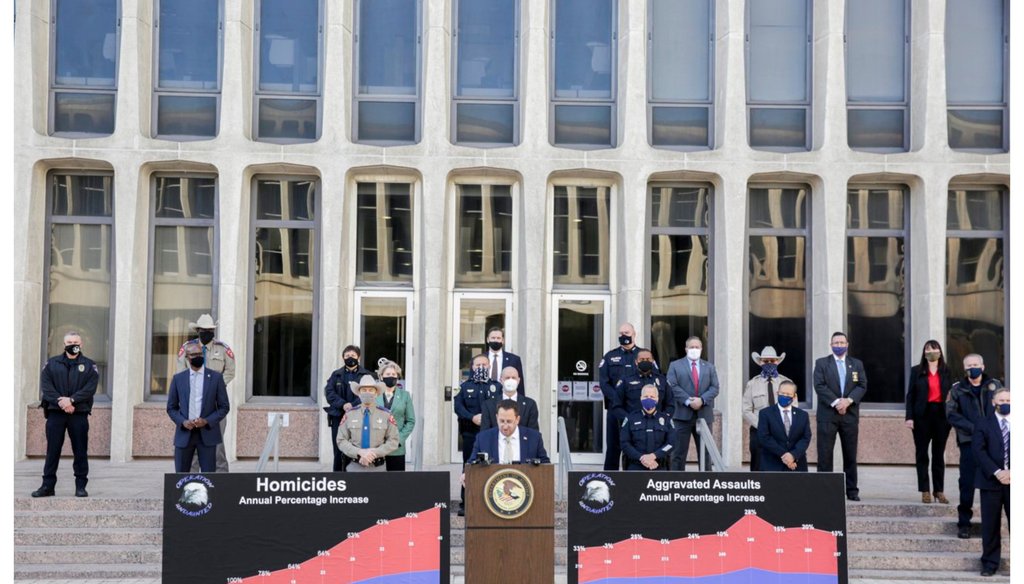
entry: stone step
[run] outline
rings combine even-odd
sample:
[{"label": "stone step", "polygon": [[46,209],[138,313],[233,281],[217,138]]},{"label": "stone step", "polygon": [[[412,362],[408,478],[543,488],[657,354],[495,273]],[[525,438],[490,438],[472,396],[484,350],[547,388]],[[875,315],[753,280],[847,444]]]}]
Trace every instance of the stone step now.
[{"label": "stone step", "polygon": [[864,569],[849,569],[849,576],[851,581],[867,579],[874,580],[920,582],[941,582],[945,583],[974,582],[985,582],[1006,583],[1010,582],[1009,572],[1001,572],[992,577],[981,577],[980,572],[980,565],[978,569],[969,571],[907,571]]},{"label": "stone step", "polygon": [[38,546],[42,545],[63,546],[76,546],[83,542],[88,542],[93,545],[150,545],[158,547],[162,545],[162,530],[158,528],[123,528],[111,529],[65,528],[57,530],[46,527],[16,528],[14,532],[14,546]]},{"label": "stone step", "polygon": [[[881,551],[893,551],[924,552],[928,551],[943,552],[980,553],[980,538],[960,539],[955,536],[931,535],[888,535],[855,533],[849,535],[847,539],[847,548],[850,553]],[[1002,546],[1005,554],[1009,554],[1009,537],[1002,539]]]},{"label": "stone step", "polygon": [[14,511],[163,511],[163,499],[147,498],[107,498],[95,497],[81,498],[80,497],[58,497],[34,498],[15,498],[14,505]]},{"label": "stone step", "polygon": [[[849,555],[849,569],[863,569],[930,572],[932,571],[969,572],[980,572],[980,550],[973,553],[884,551],[861,552]],[[1007,554],[1002,561],[1001,569],[1009,571],[1009,558]]]},{"label": "stone step", "polygon": [[49,528],[57,530],[68,528],[84,528],[95,529],[118,528],[162,528],[162,512],[156,511],[117,511],[98,513],[94,511],[15,511],[14,516],[14,528]]},{"label": "stone step", "polygon": [[66,564],[160,564],[162,560],[162,551],[159,546],[141,545],[121,545],[115,546],[93,545],[82,545],[58,548],[50,545],[40,546],[17,546],[14,551],[14,561],[16,565],[51,565],[56,566]]},{"label": "stone step", "polygon": [[136,564],[55,564],[51,563],[35,565],[14,565],[14,580],[56,580],[67,581],[90,580],[144,579],[160,579],[162,567],[160,563]]},{"label": "stone step", "polygon": [[[879,516],[922,517],[937,517],[957,519],[957,506],[952,501],[949,505],[939,504],[919,504],[863,502],[859,503],[847,502],[846,510],[848,517]],[[980,508],[974,508],[975,517],[980,517]]]},{"label": "stone step", "polygon": [[[941,520],[929,517],[899,517],[888,516],[884,517],[847,517],[847,534],[888,534],[892,535],[907,534],[930,535],[957,535],[957,526],[955,520]],[[979,523],[972,523],[971,528],[972,536],[980,537],[981,529]],[[1008,536],[1009,530],[1004,520],[1002,532]]]}]

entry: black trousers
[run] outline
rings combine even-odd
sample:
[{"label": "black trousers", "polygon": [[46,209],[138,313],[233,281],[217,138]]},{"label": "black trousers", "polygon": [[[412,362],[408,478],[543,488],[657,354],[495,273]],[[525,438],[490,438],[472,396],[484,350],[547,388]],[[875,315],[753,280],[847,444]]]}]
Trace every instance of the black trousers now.
[{"label": "black trousers", "polygon": [[751,426],[749,429],[749,441],[750,471],[761,471],[761,450],[757,434],[757,428]]},{"label": "black trousers", "polygon": [[929,450],[931,455],[931,475],[934,492],[944,492],[944,452],[949,433],[951,428],[946,418],[945,409],[945,404],[941,402],[936,403],[928,402],[924,414],[919,418],[914,418],[913,436],[915,445],[915,461],[919,492],[930,492],[929,483]]},{"label": "black trousers", "polygon": [[405,456],[404,454],[402,455],[389,455],[385,457],[385,462],[386,470],[392,472],[406,471]]},{"label": "black trousers", "polygon": [[73,466],[76,488],[84,488],[88,481],[88,473],[89,469],[87,452],[89,423],[87,413],[79,413],[67,414],[60,410],[49,410],[45,426],[47,445],[42,480],[42,487],[53,490],[57,481],[57,472],[66,433],[70,439],[73,455]]},{"label": "black trousers", "polygon": [[[479,428],[474,426],[475,430],[469,431],[460,431],[462,439],[462,454],[464,467],[468,461],[473,449],[477,435],[479,434]],[[463,485],[460,490],[460,501],[464,506],[465,496],[464,498],[465,488]],[[494,463],[498,461],[490,461]]]},{"label": "black trousers", "polygon": [[619,470],[622,454],[620,440],[620,433],[623,420],[610,411],[606,411],[605,430],[605,441],[606,446],[603,470],[610,471],[614,471]]},{"label": "black trousers", "polygon": [[975,487],[976,462],[974,456],[971,442],[967,442],[958,445],[960,454],[959,467],[959,478],[958,483],[960,495],[960,499],[958,507],[958,527],[963,528],[969,527],[973,514]]},{"label": "black trousers", "polygon": [[833,472],[833,453],[837,435],[840,440],[843,457],[843,471],[845,475],[845,484],[847,497],[859,494],[856,459],[859,422],[858,418],[849,414],[843,415],[835,414],[832,420],[823,420],[819,416],[817,424],[817,447],[818,457],[817,468],[818,472]]},{"label": "black trousers", "polygon": [[182,473],[189,473],[194,455],[198,455],[200,468],[202,473],[211,473],[216,472],[216,445],[207,446],[202,444],[200,436],[201,429],[193,429],[190,433],[188,445],[184,447],[175,447],[175,472]]},{"label": "black trousers", "polygon": [[337,436],[340,425],[341,417],[332,416],[328,416],[329,425],[331,429],[331,442],[333,453],[333,466],[332,468],[334,472],[345,472],[345,468],[350,460],[341,452],[337,445]]},{"label": "black trousers", "polygon": [[[701,440],[697,428],[697,416],[687,421],[677,419],[673,420],[676,427],[676,448],[672,452],[670,460],[670,469],[680,471],[685,470],[691,436],[692,436],[698,453],[698,470],[711,470],[711,464],[710,457],[706,457],[704,468],[699,469],[699,455],[701,447]],[[709,428],[712,424],[708,424]]]},{"label": "black trousers", "polygon": [[1004,511],[1009,529],[1010,519],[1010,485],[1001,485],[1000,489],[981,489],[982,541],[982,551],[981,562],[983,567],[998,570],[1001,558],[1001,520],[1000,511]]}]

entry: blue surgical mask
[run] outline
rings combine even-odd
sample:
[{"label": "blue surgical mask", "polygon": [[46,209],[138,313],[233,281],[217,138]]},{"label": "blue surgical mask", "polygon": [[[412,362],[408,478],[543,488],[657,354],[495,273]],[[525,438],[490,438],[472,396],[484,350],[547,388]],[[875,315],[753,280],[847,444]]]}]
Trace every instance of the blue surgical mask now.
[{"label": "blue surgical mask", "polygon": [[657,400],[652,398],[641,398],[641,404],[642,408],[646,411],[654,410],[657,405]]},{"label": "blue surgical mask", "polygon": [[772,377],[776,377],[778,374],[778,366],[779,365],[775,364],[766,363],[761,365],[762,373],[763,376],[771,378]]},{"label": "blue surgical mask", "polygon": [[998,411],[1000,415],[1005,416],[1010,416],[1010,403],[1003,403],[998,406]]},{"label": "blue surgical mask", "polygon": [[847,351],[847,347],[832,347],[833,354],[837,357],[842,357]]},{"label": "blue surgical mask", "polygon": [[789,396],[784,396],[780,395],[777,400],[779,405],[782,407],[789,407],[793,402],[793,398]]},{"label": "blue surgical mask", "polygon": [[981,377],[982,373],[983,373],[983,369],[979,367],[972,367],[967,369],[967,377],[974,379]]}]

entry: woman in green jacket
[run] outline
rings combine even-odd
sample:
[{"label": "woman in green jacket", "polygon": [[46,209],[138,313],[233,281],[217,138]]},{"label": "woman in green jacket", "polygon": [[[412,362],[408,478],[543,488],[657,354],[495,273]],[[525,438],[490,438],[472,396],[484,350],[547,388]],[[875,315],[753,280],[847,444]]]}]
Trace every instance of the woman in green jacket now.
[{"label": "woman in green jacket", "polygon": [[405,471],[405,445],[415,426],[415,416],[412,396],[404,389],[397,386],[398,381],[402,375],[401,367],[393,361],[386,361],[380,367],[378,374],[379,379],[386,385],[385,390],[377,396],[376,401],[377,405],[387,408],[396,422],[399,432],[399,447],[385,458],[386,471]]}]

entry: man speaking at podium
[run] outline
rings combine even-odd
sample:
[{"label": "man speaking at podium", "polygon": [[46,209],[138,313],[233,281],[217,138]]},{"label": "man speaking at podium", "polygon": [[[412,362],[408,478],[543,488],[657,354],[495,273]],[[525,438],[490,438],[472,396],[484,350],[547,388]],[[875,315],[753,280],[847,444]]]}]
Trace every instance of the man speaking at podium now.
[{"label": "man speaking at podium", "polygon": [[514,400],[506,399],[497,404],[497,427],[481,431],[477,436],[469,459],[471,463],[477,460],[479,453],[486,452],[491,463],[510,464],[537,461],[544,463],[551,463],[545,450],[541,433],[530,428],[519,426],[520,419],[518,403]]}]

